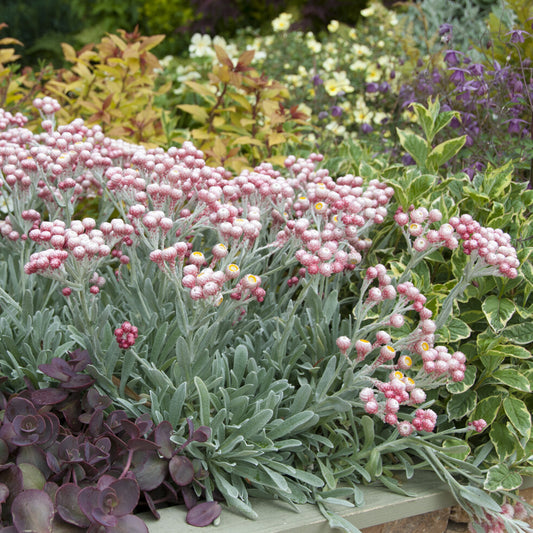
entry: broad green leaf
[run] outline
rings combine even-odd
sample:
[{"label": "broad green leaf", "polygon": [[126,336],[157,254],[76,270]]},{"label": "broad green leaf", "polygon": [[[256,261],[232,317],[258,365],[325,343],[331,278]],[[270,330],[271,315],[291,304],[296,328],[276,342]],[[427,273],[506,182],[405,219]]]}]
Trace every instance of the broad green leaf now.
[{"label": "broad green leaf", "polygon": [[513,163],[510,161],[498,168],[488,168],[484,175],[481,190],[482,192],[488,195],[492,198],[497,199],[501,196],[504,191],[511,183],[513,175],[514,169]]},{"label": "broad green leaf", "polygon": [[466,135],[445,141],[436,146],[430,153],[427,158],[427,167],[435,171],[441,166],[457,154],[464,145],[466,140]]},{"label": "broad green leaf", "polygon": [[489,426],[497,417],[502,401],[501,395],[495,395],[493,396],[485,397],[478,402],[474,411],[471,417],[472,420],[481,419],[485,420]]},{"label": "broad green leaf", "polygon": [[508,357],[512,357],[520,359],[527,359],[532,357],[531,352],[525,348],[520,346],[503,344],[505,345],[498,345],[495,349],[487,351],[486,356]]},{"label": "broad green leaf", "polygon": [[[434,118],[430,109],[419,103],[413,103],[411,105],[424,132],[426,139],[430,142],[432,141],[434,134],[433,135],[434,123]],[[428,106],[432,106],[431,102],[428,102]]]},{"label": "broad green leaf", "polygon": [[496,422],[492,424],[490,431],[490,438],[501,462],[503,462],[514,453],[519,444],[516,438],[510,430],[503,424]]},{"label": "broad green leaf", "polygon": [[503,405],[505,412],[511,423],[523,436],[529,437],[531,426],[531,416],[525,403],[517,398],[510,397],[503,400]]},{"label": "broad green leaf", "polygon": [[411,155],[418,165],[419,167],[423,168],[428,154],[428,149],[426,141],[421,137],[413,133],[397,129],[397,133],[399,138],[400,143],[405,150]]},{"label": "broad green leaf", "polygon": [[507,339],[516,344],[522,345],[529,344],[533,342],[533,321],[528,321],[530,322],[525,322],[508,326],[502,333]]},{"label": "broad green leaf", "polygon": [[516,310],[515,304],[510,299],[500,298],[494,295],[489,295],[482,303],[482,309],[491,327],[494,331],[499,332],[504,328]]},{"label": "broad green leaf", "polygon": [[411,203],[416,203],[420,201],[421,197],[425,197],[427,191],[431,189],[432,185],[436,182],[437,178],[436,176],[429,174],[423,174],[415,178],[410,182],[408,190],[408,198]]},{"label": "broad green leaf", "polygon": [[470,389],[463,393],[453,395],[448,402],[446,409],[448,416],[450,420],[458,420],[468,415],[476,406],[477,394],[472,390]]},{"label": "broad green leaf", "polygon": [[439,329],[439,333],[441,336],[441,341],[447,342],[451,343],[463,339],[469,338],[471,334],[471,330],[469,326],[459,318],[452,317],[447,321],[446,325]]},{"label": "broad green leaf", "polygon": [[518,489],[522,483],[522,477],[517,472],[511,472],[505,464],[498,464],[489,468],[484,484],[484,489],[490,492],[493,492],[501,490],[513,490]]},{"label": "broad green leaf", "polygon": [[492,375],[492,377],[514,389],[516,389],[525,392],[530,392],[530,387],[529,380],[518,372],[517,369],[512,369],[508,368],[506,369],[502,369],[495,371]]}]

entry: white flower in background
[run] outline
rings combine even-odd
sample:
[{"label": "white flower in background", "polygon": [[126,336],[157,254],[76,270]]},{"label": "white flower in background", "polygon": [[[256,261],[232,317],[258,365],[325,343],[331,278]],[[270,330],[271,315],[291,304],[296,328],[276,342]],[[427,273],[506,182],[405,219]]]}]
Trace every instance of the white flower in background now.
[{"label": "white flower in background", "polygon": [[191,57],[208,57],[214,54],[212,47],[212,42],[211,37],[207,34],[203,35],[199,33],[194,33],[191,39],[191,42],[189,46],[189,53]]},{"label": "white flower in background", "polygon": [[349,32],[348,33],[349,37],[354,40],[357,39],[357,33],[355,29],[356,28],[350,28]]},{"label": "white flower in background", "polygon": [[339,28],[339,22],[336,20],[331,20],[327,27],[328,31],[331,33],[335,33]]},{"label": "white flower in background", "polygon": [[336,67],[336,61],[332,57],[328,57],[323,63],[323,68],[328,72],[329,72],[333,71]]},{"label": "white flower in background", "polygon": [[273,45],[274,41],[274,36],[270,35],[268,36],[266,36],[264,40],[265,47],[269,47]]},{"label": "white flower in background", "polygon": [[395,13],[390,12],[389,17],[389,24],[393,26],[396,26],[398,23],[399,22],[397,17]]},{"label": "white flower in background", "polygon": [[373,118],[373,122],[377,124],[381,124],[383,120],[387,119],[388,117],[389,116],[385,113],[380,111],[376,111],[378,112],[375,112]]},{"label": "white flower in background", "polygon": [[382,55],[384,56],[380,56],[377,60],[378,64],[383,68],[389,68],[389,69],[394,67],[394,62],[393,64],[394,59],[391,56],[387,55]]},{"label": "white flower in background", "polygon": [[363,61],[363,60],[358,59],[352,63],[349,68],[353,71],[365,71],[369,64],[367,61]]},{"label": "white flower in background", "polygon": [[367,45],[354,44],[352,49],[355,56],[359,58],[367,57],[371,55],[371,51],[369,47],[365,46]]},{"label": "white flower in background", "polygon": [[171,55],[167,55],[159,61],[162,68],[167,68],[170,64],[173,58],[173,56]]},{"label": "white flower in background", "polygon": [[247,50],[254,50],[254,56],[253,60],[254,64],[256,62],[261,63],[266,59],[267,55],[265,51],[258,48],[254,45],[247,45]]},{"label": "white flower in background", "polygon": [[212,44],[215,45],[222,46],[220,47],[226,48],[227,44],[226,40],[222,36],[216,35],[212,40]]},{"label": "white flower in background", "polygon": [[337,55],[338,53],[337,44],[333,42],[327,42],[324,47],[327,53]]},{"label": "white flower in background", "polygon": [[376,6],[375,4],[371,4],[369,7],[362,10],[361,10],[360,14],[364,17],[366,18],[371,16],[376,13]]},{"label": "white flower in background", "polygon": [[275,32],[285,31],[289,29],[291,23],[292,15],[289,13],[282,13],[272,21],[272,27]]},{"label": "white flower in background", "polygon": [[326,125],[326,129],[334,134],[338,136],[342,136],[346,132],[346,128],[342,125],[337,123],[338,122],[331,122]]},{"label": "white flower in background", "polygon": [[314,40],[308,40],[307,43],[306,43],[311,52],[315,53],[319,53],[322,49],[322,45],[320,42],[313,39]]},{"label": "white flower in background", "polygon": [[385,44],[386,43],[382,40],[380,40],[376,43],[379,48],[384,48]]},{"label": "white flower in background", "polygon": [[0,194],[0,212],[7,214],[11,212],[13,212],[13,201],[11,197]]}]

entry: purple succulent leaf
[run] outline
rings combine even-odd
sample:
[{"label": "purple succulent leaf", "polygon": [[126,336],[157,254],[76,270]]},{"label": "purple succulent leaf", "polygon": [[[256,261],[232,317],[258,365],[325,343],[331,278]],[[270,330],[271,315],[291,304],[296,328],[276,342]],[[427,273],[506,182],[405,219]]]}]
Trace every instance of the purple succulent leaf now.
[{"label": "purple succulent leaf", "polygon": [[47,452],[46,457],[46,462],[49,469],[56,474],[58,474],[62,471],[61,465],[58,459],[53,453],[49,452]]},{"label": "purple succulent leaf", "polygon": [[16,527],[14,526],[10,526],[6,527],[0,527],[0,533],[19,533]]},{"label": "purple succulent leaf", "polygon": [[98,408],[92,414],[90,418],[89,424],[88,431],[91,436],[96,437],[101,434],[103,430],[103,426],[104,414],[102,409]]},{"label": "purple succulent leaf", "polygon": [[110,413],[106,419],[106,423],[109,428],[109,431],[115,433],[121,430],[122,422],[128,419],[127,413],[123,410],[115,410]]},{"label": "purple succulent leaf", "polygon": [[173,428],[169,421],[163,421],[156,426],[153,437],[155,442],[159,447],[159,451],[162,456],[168,459],[172,458],[175,448],[175,444],[169,439],[173,432]]},{"label": "purple succulent leaf", "polygon": [[157,451],[153,450],[143,450],[134,452],[132,461],[133,467],[130,471],[134,474],[139,486],[140,490],[145,491],[153,490],[161,485],[165,479],[168,473],[168,461],[159,457]]},{"label": "purple succulent leaf", "polygon": [[94,384],[95,380],[88,375],[84,374],[76,374],[65,382],[61,382],[61,387],[67,390],[80,391],[88,388]]},{"label": "purple succulent leaf", "polygon": [[191,525],[199,527],[204,527],[212,523],[215,519],[219,517],[222,511],[221,506],[216,502],[213,501],[209,502],[202,502],[189,510],[186,516],[186,522]]},{"label": "purple succulent leaf", "polygon": [[135,424],[137,427],[141,435],[146,435],[151,432],[154,426],[150,413],[144,413],[135,420]]},{"label": "purple succulent leaf", "polygon": [[78,502],[78,497],[79,493],[82,489],[73,483],[68,483],[61,486],[57,491],[55,500],[57,512],[62,519],[68,523],[81,527],[87,527],[90,525],[90,521],[81,509]]},{"label": "purple succulent leaf", "polygon": [[10,496],[14,497],[23,490],[23,477],[22,472],[18,466],[13,464],[9,464],[5,465],[0,465],[0,483],[4,484],[9,488]]},{"label": "purple succulent leaf", "polygon": [[205,426],[201,426],[196,430],[194,431],[191,437],[191,440],[198,442],[205,442],[210,439],[211,434],[211,430],[209,427]]},{"label": "purple succulent leaf", "polygon": [[143,494],[144,497],[150,511],[155,519],[158,520],[160,519],[160,513],[157,511],[156,506],[151,496],[148,492],[144,491]]},{"label": "purple succulent leaf", "polygon": [[35,407],[32,402],[26,399],[19,396],[10,399],[7,404],[5,412],[5,416],[8,420],[12,422],[16,416],[27,415],[36,415],[37,411]]},{"label": "purple succulent leaf", "polygon": [[94,442],[94,445],[99,449],[101,453],[106,455],[108,457],[111,450],[111,440],[107,437],[101,437]]},{"label": "purple succulent leaf", "polygon": [[55,501],[57,490],[58,492],[59,487],[57,483],[51,481],[47,481],[43,489],[50,497],[53,501]]},{"label": "purple succulent leaf", "polygon": [[56,358],[52,358],[51,362],[47,364],[42,364],[38,366],[39,370],[46,375],[61,382],[65,382],[69,380],[74,374],[74,373],[70,365],[63,359],[55,357]]},{"label": "purple succulent leaf", "polygon": [[92,388],[87,391],[86,400],[89,406],[93,409],[105,409],[109,407],[112,403],[112,399],[105,395],[101,395],[96,389]]},{"label": "purple succulent leaf", "polygon": [[192,462],[185,456],[176,455],[172,457],[169,463],[169,468],[170,474],[174,482],[179,486],[187,486],[193,481],[194,477],[194,468]]},{"label": "purple succulent leaf", "polygon": [[5,502],[7,499],[9,495],[9,489],[7,485],[3,483],[0,483],[0,504]]},{"label": "purple succulent leaf", "polygon": [[119,518],[117,521],[117,525],[113,527],[106,527],[106,533],[150,533],[146,525],[143,520],[136,516],[130,514]]},{"label": "purple succulent leaf", "polygon": [[46,388],[38,390],[31,392],[31,399],[34,404],[39,407],[43,406],[47,406],[59,404],[67,398],[69,393],[67,391],[60,388]]},{"label": "purple succulent leaf", "polygon": [[4,464],[8,461],[9,455],[9,449],[8,445],[5,440],[4,440],[0,438],[0,464]]},{"label": "purple succulent leaf", "polygon": [[9,452],[11,452],[15,450],[17,446],[12,443],[12,439],[16,437],[16,434],[13,427],[13,424],[5,418],[0,426],[0,439],[7,444]]},{"label": "purple succulent leaf", "polygon": [[49,495],[44,490],[30,489],[22,492],[17,495],[13,501],[11,508],[13,524],[19,531],[28,531],[34,533],[52,533],[52,523],[55,512],[54,505]]},{"label": "purple succulent leaf", "polygon": [[63,439],[59,445],[58,450],[58,457],[62,460],[66,462],[78,462],[82,461],[82,457],[79,448],[80,444],[78,439],[72,435],[69,435]]},{"label": "purple succulent leaf", "polygon": [[118,503],[113,510],[113,515],[119,517],[129,514],[134,510],[138,503],[140,494],[139,486],[135,480],[128,478],[124,478],[115,481],[110,485],[109,489],[114,491],[118,498]]},{"label": "purple succulent leaf", "polygon": [[98,508],[100,501],[100,490],[94,487],[85,487],[78,492],[77,499],[79,507],[83,514],[85,514],[89,519],[92,522],[96,521],[93,515],[93,511]]},{"label": "purple succulent leaf", "polygon": [[129,448],[136,451],[149,450],[158,450],[159,448],[157,444],[151,441],[141,438],[133,438],[127,442]]},{"label": "purple succulent leaf", "polygon": [[185,486],[181,488],[181,492],[184,503],[184,504],[188,510],[194,507],[197,503],[197,498],[196,494],[193,489],[189,486]]},{"label": "purple succulent leaf", "polygon": [[37,443],[38,444],[45,448],[55,443],[57,439],[59,433],[60,423],[58,417],[53,413],[46,413],[42,416],[45,422],[45,429],[42,433]]},{"label": "purple succulent leaf", "polygon": [[128,437],[132,439],[135,438],[139,438],[141,435],[139,429],[135,423],[130,420],[124,420],[121,425],[121,429],[126,433]]},{"label": "purple succulent leaf", "polygon": [[69,354],[69,364],[75,372],[80,372],[84,370],[91,362],[90,356],[88,350],[77,349]]}]

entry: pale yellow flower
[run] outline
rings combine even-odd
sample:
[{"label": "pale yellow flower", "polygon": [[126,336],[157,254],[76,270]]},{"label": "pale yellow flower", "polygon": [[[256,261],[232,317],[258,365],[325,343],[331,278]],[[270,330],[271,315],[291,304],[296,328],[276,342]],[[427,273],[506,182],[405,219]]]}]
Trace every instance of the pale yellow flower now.
[{"label": "pale yellow flower", "polygon": [[322,49],[322,45],[319,41],[313,40],[308,40],[307,43],[307,45],[311,52],[315,53],[319,53]]},{"label": "pale yellow flower", "polygon": [[329,32],[331,33],[335,33],[339,28],[339,22],[336,20],[331,20],[327,27]]},{"label": "pale yellow flower", "polygon": [[367,69],[365,80],[367,83],[378,82],[381,78],[381,70],[376,67],[372,65]]},{"label": "pale yellow flower", "polygon": [[356,57],[361,58],[366,56],[367,57],[371,55],[371,50],[365,45],[358,44],[354,44],[353,47],[353,52]]},{"label": "pale yellow flower", "polygon": [[332,57],[328,57],[323,63],[323,68],[328,72],[329,72],[333,71],[336,67],[336,61]]},{"label": "pale yellow flower", "polygon": [[289,29],[291,23],[292,15],[289,13],[282,13],[272,21],[272,27],[275,32],[285,31]]},{"label": "pale yellow flower", "polygon": [[366,61],[362,60],[358,59],[352,63],[349,68],[353,71],[365,71],[369,65],[370,64]]},{"label": "pale yellow flower", "polygon": [[371,16],[376,13],[376,6],[375,4],[371,4],[369,7],[362,10],[361,10],[360,14],[364,17],[366,18]]},{"label": "pale yellow flower", "polygon": [[[342,136],[346,132],[346,128],[342,125],[337,123],[338,122],[330,122],[330,123],[326,125],[326,129],[334,134],[338,136]],[[316,210],[316,205],[315,208]]]}]

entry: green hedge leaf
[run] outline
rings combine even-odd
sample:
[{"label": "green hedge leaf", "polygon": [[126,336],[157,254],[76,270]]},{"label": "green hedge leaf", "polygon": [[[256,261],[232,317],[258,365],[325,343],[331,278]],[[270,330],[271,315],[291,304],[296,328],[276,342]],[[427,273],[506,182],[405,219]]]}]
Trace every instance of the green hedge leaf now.
[{"label": "green hedge leaf", "polygon": [[491,327],[494,331],[499,332],[504,328],[516,310],[515,304],[510,299],[500,298],[494,295],[490,295],[482,302],[482,309]]},{"label": "green hedge leaf", "polygon": [[525,403],[517,398],[510,397],[503,400],[503,404],[504,410],[512,425],[524,436],[529,437],[531,426],[531,416]]},{"label": "green hedge leaf", "polygon": [[522,478],[518,473],[510,471],[508,467],[504,464],[493,465],[488,471],[487,477],[484,483],[485,490],[492,492],[503,490],[514,490],[519,488],[522,483]]}]

